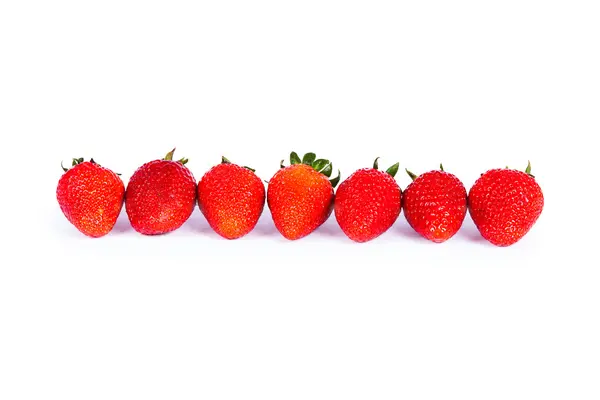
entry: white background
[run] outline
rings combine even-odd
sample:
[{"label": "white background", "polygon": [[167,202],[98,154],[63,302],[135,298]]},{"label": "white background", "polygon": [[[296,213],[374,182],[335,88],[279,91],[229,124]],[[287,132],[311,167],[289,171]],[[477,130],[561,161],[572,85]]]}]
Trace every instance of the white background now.
[{"label": "white background", "polygon": [[[589,139],[600,132],[600,15],[597,1],[308,1],[104,2],[7,0],[0,4],[0,133],[2,137],[2,265],[0,269],[0,399],[600,399],[600,275],[597,258],[597,176],[592,170],[597,154]],[[398,181],[403,189],[409,182],[403,168],[422,173],[442,163],[469,188],[482,171],[507,165],[524,170],[528,159],[546,197],[545,210],[529,235],[511,248],[495,248],[480,238],[469,217],[454,239],[438,246],[415,236],[401,215],[394,227],[379,239],[361,246],[346,239],[332,217],[320,230],[300,241],[288,242],[275,231],[267,210],[255,231],[238,241],[225,241],[212,232],[197,210],[179,231],[160,237],[143,237],[131,230],[124,213],[111,234],[96,241],[82,236],[64,219],[54,198],[62,160],[90,156],[128,178],[140,164],[162,156],[175,145],[198,179],[223,156],[255,168],[267,180],[293,149],[331,159],[345,177],[379,157],[384,168],[400,160]]]}]

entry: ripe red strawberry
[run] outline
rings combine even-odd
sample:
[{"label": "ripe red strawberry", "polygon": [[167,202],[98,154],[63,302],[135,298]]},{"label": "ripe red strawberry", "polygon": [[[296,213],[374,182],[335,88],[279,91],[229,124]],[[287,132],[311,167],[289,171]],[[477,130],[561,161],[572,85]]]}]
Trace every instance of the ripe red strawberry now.
[{"label": "ripe red strawberry", "polygon": [[112,171],[99,165],[92,159],[88,162],[84,162],[83,158],[73,159],[71,169],[62,168],[65,172],[59,180],[56,194],[59,205],[66,218],[80,231],[89,237],[102,237],[111,231],[115,224],[122,207],[124,194],[124,185],[119,176]]},{"label": "ripe red strawberry", "polygon": [[484,238],[493,244],[499,246],[509,246],[520,240],[533,226],[542,212],[544,201],[541,189],[531,174],[531,167],[529,163],[525,172],[511,169],[495,169],[487,171],[476,181],[469,193],[469,212],[476,226]]},{"label": "ripe red strawberry", "polygon": [[382,234],[392,226],[401,212],[401,202],[402,192],[394,177],[397,172],[399,163],[394,164],[385,172],[378,170],[378,159],[376,159],[372,168],[359,169],[341,183],[337,191],[334,208],[337,221],[343,232],[351,239],[357,242],[365,242],[374,239]]},{"label": "ripe red strawberry", "polygon": [[410,226],[418,233],[427,239],[437,243],[443,242],[451,238],[460,228],[464,220],[467,209],[467,195],[465,187],[455,175],[445,172],[440,164],[440,171],[435,170],[416,176],[407,170],[413,181],[405,190],[403,198],[403,206],[406,218]]},{"label": "ripe red strawberry", "polygon": [[265,201],[265,190],[263,182],[249,167],[242,167],[232,163],[223,156],[222,163],[210,169],[202,178],[198,184],[198,203],[201,211],[215,232],[227,239],[236,239],[249,233],[256,225],[263,210]]},{"label": "ripe red strawberry", "polygon": [[284,237],[290,240],[299,239],[311,233],[326,221],[332,212],[334,197],[334,188],[339,181],[340,176],[330,180],[332,165],[328,160],[320,159],[316,160],[315,153],[307,153],[301,161],[296,153],[292,152],[290,158],[290,166],[284,168],[282,159],[281,168],[270,180],[267,193],[267,201],[276,227]]},{"label": "ripe red strawberry", "polygon": [[178,229],[190,216],[194,208],[196,197],[196,182],[191,172],[185,165],[188,161],[185,157],[177,161],[172,160],[174,149],[163,158],[165,159],[148,162],[137,169],[131,178],[127,187],[125,198],[126,211],[132,226],[137,231],[143,234],[150,235],[162,234]]}]

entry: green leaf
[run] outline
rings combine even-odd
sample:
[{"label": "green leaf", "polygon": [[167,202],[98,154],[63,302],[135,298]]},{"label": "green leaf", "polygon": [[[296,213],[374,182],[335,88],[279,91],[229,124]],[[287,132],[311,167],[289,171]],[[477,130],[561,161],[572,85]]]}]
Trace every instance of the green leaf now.
[{"label": "green leaf", "polygon": [[246,169],[247,169],[253,172],[255,172],[255,169],[251,168],[247,166],[242,167]]},{"label": "green leaf", "polygon": [[93,164],[97,164],[95,160],[92,158],[91,157],[90,162]]},{"label": "green leaf", "polygon": [[312,167],[316,170],[320,172],[322,170],[330,163],[329,160],[323,159],[318,159],[312,163]]},{"label": "green leaf", "polygon": [[398,162],[387,169],[386,172],[387,173],[393,177],[395,177],[396,173],[398,172],[399,166],[399,162]]},{"label": "green leaf", "polygon": [[63,165],[63,161],[61,161],[61,168],[62,168],[64,172],[68,171],[68,168],[65,168]]},{"label": "green leaf", "polygon": [[284,164],[284,160],[281,160],[280,165],[280,169],[281,169],[285,168]]},{"label": "green leaf", "polygon": [[416,175],[407,169],[405,169],[407,173],[410,177],[412,180],[413,182],[417,177],[417,175]]},{"label": "green leaf", "polygon": [[190,160],[188,159],[184,157],[185,158],[183,158],[177,161],[184,165]]},{"label": "green leaf", "polygon": [[297,153],[296,152],[292,152],[290,155],[290,164],[292,165],[297,164],[301,164],[302,162]]},{"label": "green leaf", "polygon": [[230,160],[229,160],[224,156],[222,156],[222,163],[227,164],[231,163]]},{"label": "green leaf", "polygon": [[330,177],[332,173],[332,164],[330,163],[328,163],[320,172],[326,176],[326,177]]},{"label": "green leaf", "polygon": [[380,157],[377,157],[374,161],[373,165],[373,169],[378,170],[379,166],[378,165],[378,161]]},{"label": "green leaf", "polygon": [[316,157],[315,153],[306,153],[303,158],[302,161],[302,163],[310,166],[315,161]]},{"label": "green leaf", "polygon": [[444,171],[444,169],[442,163],[440,163],[440,170],[443,171]]},{"label": "green leaf", "polygon": [[526,174],[531,175],[531,164],[529,160],[528,163],[528,164],[525,171]]},{"label": "green leaf", "polygon": [[340,175],[340,170],[338,170],[338,174],[336,178],[331,179],[330,182],[332,185],[334,189],[338,184],[340,180],[341,174]]},{"label": "green leaf", "polygon": [[173,156],[175,151],[175,147],[174,149],[167,153],[163,160],[171,161],[173,160]]}]

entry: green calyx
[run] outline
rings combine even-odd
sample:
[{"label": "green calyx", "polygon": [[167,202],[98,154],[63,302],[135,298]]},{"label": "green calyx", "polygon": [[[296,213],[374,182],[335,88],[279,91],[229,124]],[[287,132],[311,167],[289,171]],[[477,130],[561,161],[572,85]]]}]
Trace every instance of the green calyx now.
[{"label": "green calyx", "polygon": [[[399,167],[399,162],[397,162],[397,163],[389,167],[386,171],[386,173],[387,173],[393,177],[397,174]],[[377,157],[374,161],[373,165],[373,169],[378,170],[379,168],[378,161],[380,157]]]},{"label": "green calyx", "polygon": [[[84,162],[84,158],[73,158],[71,167],[73,167],[80,164]],[[69,170],[69,168],[65,168],[63,165],[63,163],[61,160],[61,167],[65,173],[66,172]],[[93,158],[90,158],[90,163],[100,166]],[[115,172],[116,175],[121,176],[121,173],[117,173]]]},{"label": "green calyx", "polygon": [[302,163],[308,165],[312,165],[312,164],[316,159],[316,154],[314,153],[306,153],[302,159]]},{"label": "green calyx", "polygon": [[417,177],[418,176],[407,169],[405,169],[405,170],[413,182]]},{"label": "green calyx", "polygon": [[[174,149],[167,153],[163,160],[168,161],[173,161],[173,156],[176,149],[174,147]],[[184,165],[190,160],[184,157],[176,161]]]},{"label": "green calyx", "polygon": [[[419,176],[415,174],[407,169],[405,169],[407,173],[413,182],[417,177]],[[440,171],[445,172],[444,168],[442,163],[441,162],[439,166],[440,170]]]},{"label": "green calyx", "polygon": [[[72,161],[71,167],[73,167],[79,164],[84,162],[84,158],[73,158]],[[65,172],[69,170],[69,168],[65,168],[63,165],[63,163],[61,160],[61,167],[63,170]],[[95,164],[97,163],[92,159],[89,161]]]},{"label": "green calyx", "polygon": [[528,164],[525,170],[525,173],[533,178],[535,178],[535,176],[531,174],[531,164],[529,160],[528,163]]},{"label": "green calyx", "polygon": [[[225,157],[223,155],[222,157],[222,164],[231,164],[231,161]],[[255,172],[255,169],[251,168],[247,166],[243,166],[243,168],[247,169],[253,172]]]},{"label": "green calyx", "polygon": [[[526,168],[524,172],[528,175],[532,177],[533,178],[535,178],[535,176],[531,174],[531,164],[529,160]],[[511,167],[507,166],[504,168],[508,169]]]},{"label": "green calyx", "polygon": [[[300,164],[304,164],[310,166],[317,171],[329,178],[331,177],[333,170],[332,164],[329,160],[323,159],[317,159],[316,154],[311,152],[305,154],[301,159],[296,152],[291,152],[290,157],[290,165]],[[336,187],[340,180],[340,170],[338,170],[338,175],[334,178],[329,180],[333,187]],[[281,160],[280,164],[280,168],[285,168],[284,161],[285,160]]]}]

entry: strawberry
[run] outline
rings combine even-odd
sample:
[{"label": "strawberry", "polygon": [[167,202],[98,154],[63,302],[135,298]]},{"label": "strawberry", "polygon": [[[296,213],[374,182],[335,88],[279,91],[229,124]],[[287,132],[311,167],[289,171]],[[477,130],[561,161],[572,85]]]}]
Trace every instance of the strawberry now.
[{"label": "strawberry", "polygon": [[260,178],[255,174],[253,169],[239,166],[222,157],[222,163],[210,169],[202,178],[198,184],[198,203],[201,211],[214,231],[225,238],[230,239],[237,239],[252,231],[256,225],[263,210],[265,201],[265,190],[264,185]]},{"label": "strawberry", "polygon": [[403,200],[403,206],[406,218],[410,226],[423,237],[436,243],[441,243],[451,238],[461,227],[467,211],[467,195],[465,187],[455,175],[445,172],[440,163],[440,170],[431,171],[417,176],[407,170],[407,172],[413,181],[405,190]]},{"label": "strawberry", "polygon": [[290,166],[284,167],[282,160],[280,165],[281,169],[273,176],[269,182],[267,194],[267,200],[275,226],[286,239],[295,240],[308,235],[325,222],[332,212],[334,197],[334,188],[339,181],[339,170],[336,178],[329,180],[332,170],[332,163],[324,159],[316,159],[315,153],[306,153],[301,161],[296,153],[292,152],[290,158]]},{"label": "strawberry", "polygon": [[119,176],[112,171],[99,165],[92,159],[88,162],[84,162],[83,158],[73,159],[71,170],[63,167],[64,173],[58,183],[56,195],[61,209],[68,221],[84,234],[91,237],[101,237],[110,232],[114,226],[122,208],[124,193],[124,185]]},{"label": "strawberry", "polygon": [[486,172],[475,182],[469,193],[469,213],[482,236],[491,243],[498,246],[509,246],[520,240],[533,226],[541,214],[544,203],[543,195],[540,187],[531,174],[531,165],[529,162],[525,172],[511,169],[493,169]]},{"label": "strawberry", "polygon": [[164,159],[148,162],[137,169],[131,178],[127,187],[125,198],[126,211],[132,226],[137,231],[143,234],[150,235],[163,234],[178,229],[190,216],[194,208],[196,196],[196,182],[191,172],[185,165],[188,161],[185,157],[177,161],[173,161],[174,148]]},{"label": "strawberry", "polygon": [[343,232],[351,239],[357,242],[366,242],[376,238],[385,232],[394,224],[400,213],[402,192],[394,177],[397,172],[399,163],[394,164],[385,172],[378,170],[378,157],[374,163],[373,168],[364,168],[358,170],[341,183],[337,191],[334,208],[337,221]]}]

